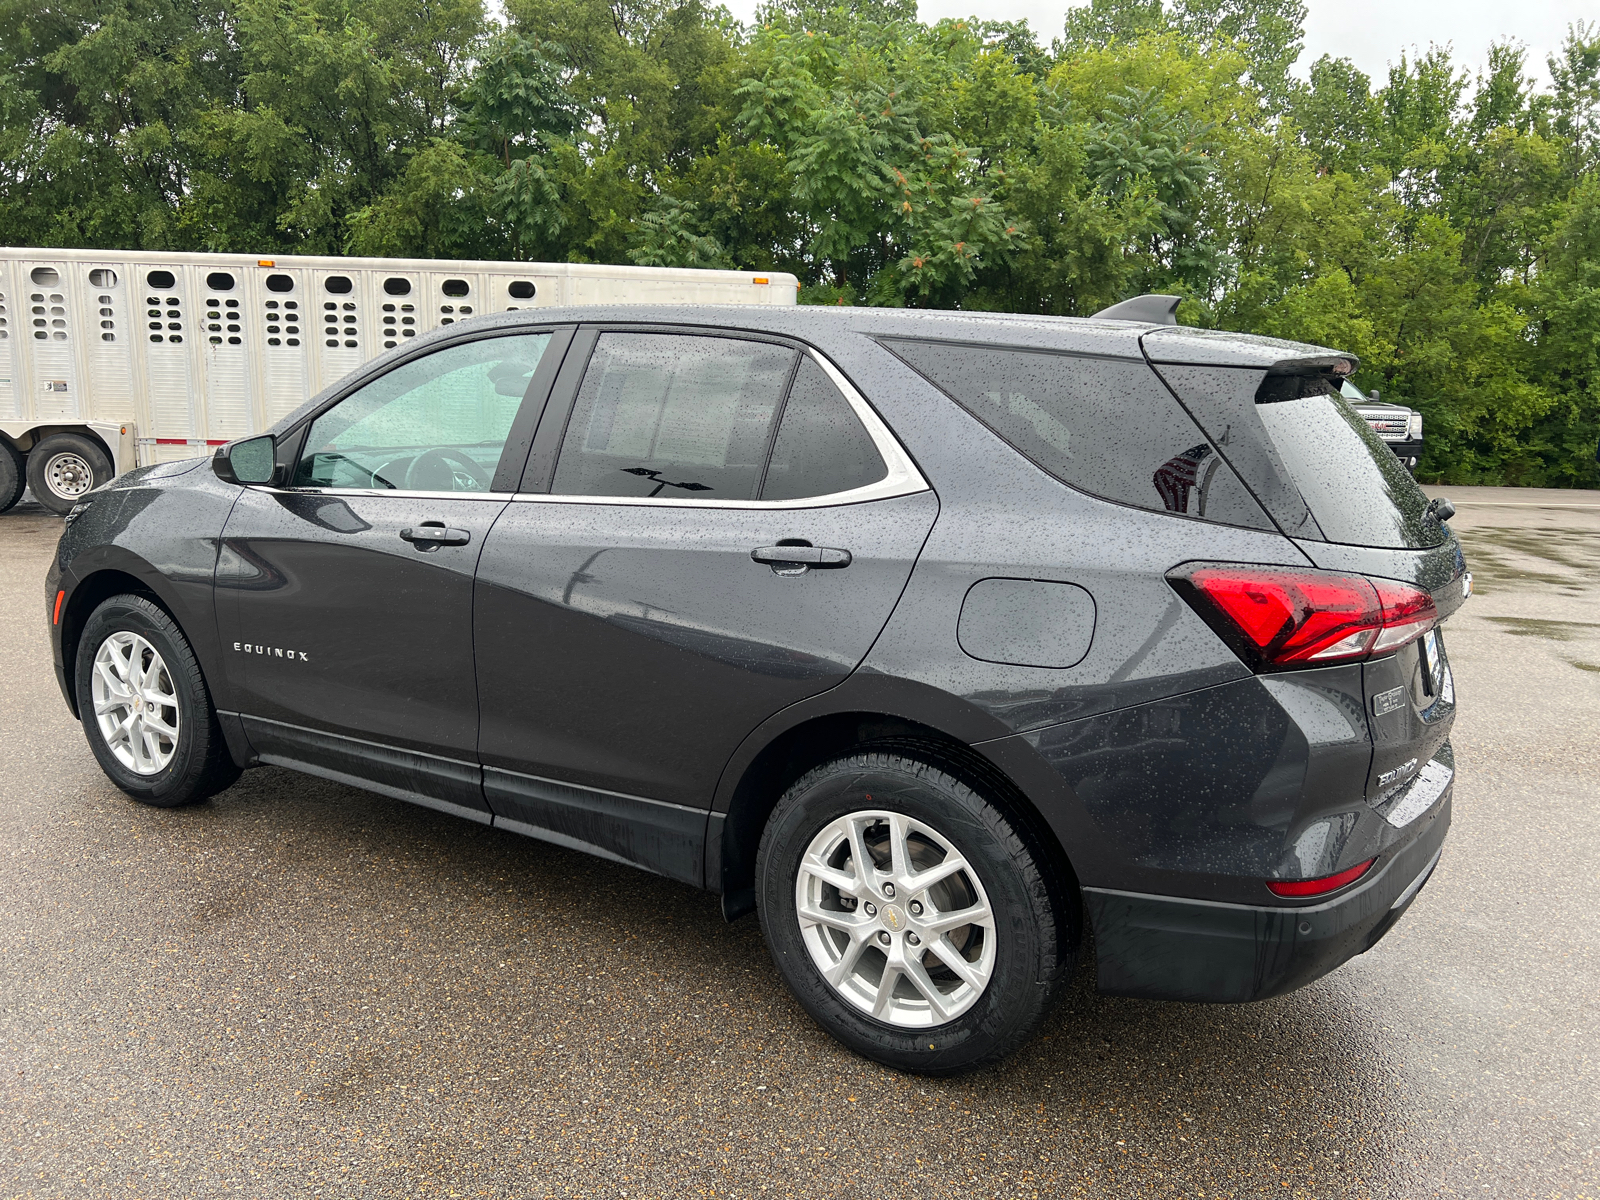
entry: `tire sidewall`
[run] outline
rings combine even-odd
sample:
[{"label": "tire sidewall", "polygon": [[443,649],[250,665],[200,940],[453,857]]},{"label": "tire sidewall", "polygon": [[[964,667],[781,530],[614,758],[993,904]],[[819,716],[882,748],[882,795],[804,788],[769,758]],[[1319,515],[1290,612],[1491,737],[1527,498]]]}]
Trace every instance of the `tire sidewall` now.
[{"label": "tire sidewall", "polygon": [[8,511],[21,497],[26,487],[25,459],[8,443],[0,438],[0,512]]},{"label": "tire sidewall", "polygon": [[[112,479],[113,467],[110,458],[100,445],[88,438],[73,434],[58,434],[44,439],[30,451],[27,462],[27,484],[33,488],[34,497],[40,504],[54,512],[65,514],[91,490]],[[69,497],[58,494],[48,484],[48,467],[51,460],[62,454],[72,454],[82,459],[92,473],[91,487],[81,494]]]},{"label": "tire sidewall", "polygon": [[[199,674],[191,651],[166,614],[150,602],[135,598],[120,598],[105,602],[91,616],[79,641],[75,668],[76,692],[81,721],[92,752],[104,771],[119,788],[139,801],[157,806],[186,803],[194,776],[204,770],[205,739],[202,734],[210,718],[208,701],[196,692],[195,681]],[[95,657],[107,638],[118,632],[132,632],[146,639],[163,658],[177,695],[180,723],[177,749],[168,765],[155,775],[139,775],[123,765],[107,745],[94,712],[92,671]]]},{"label": "tire sidewall", "polygon": [[[998,1057],[1027,1036],[1047,1000],[1045,922],[1022,871],[988,821],[999,816],[973,792],[933,768],[897,768],[846,760],[813,771],[796,784],[774,810],[758,859],[758,911],[769,949],[796,998],[811,1016],[853,1050],[897,1068],[928,1074],[953,1073]],[[931,827],[953,844],[977,873],[996,919],[996,960],[988,985],[972,1007],[945,1025],[921,1029],[899,1027],[873,1018],[851,1005],[822,978],[803,939],[798,922],[795,894],[799,863],[812,840],[828,823],[850,812],[873,809],[900,812]]]}]

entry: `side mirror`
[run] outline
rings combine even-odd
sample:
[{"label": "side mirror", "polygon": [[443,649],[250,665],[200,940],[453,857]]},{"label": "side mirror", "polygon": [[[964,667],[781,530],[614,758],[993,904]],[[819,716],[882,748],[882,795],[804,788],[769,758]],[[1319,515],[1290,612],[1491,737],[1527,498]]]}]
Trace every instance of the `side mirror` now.
[{"label": "side mirror", "polygon": [[213,459],[213,469],[216,475],[226,482],[243,485],[250,484],[268,484],[274,482],[277,474],[275,452],[275,439],[269,434],[228,444],[219,448]]}]

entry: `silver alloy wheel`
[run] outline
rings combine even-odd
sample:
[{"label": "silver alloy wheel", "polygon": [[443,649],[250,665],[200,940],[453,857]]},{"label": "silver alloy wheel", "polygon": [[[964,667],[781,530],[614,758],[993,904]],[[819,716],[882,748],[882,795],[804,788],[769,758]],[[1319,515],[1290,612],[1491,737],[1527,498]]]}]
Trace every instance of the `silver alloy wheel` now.
[{"label": "silver alloy wheel", "polygon": [[996,952],[996,925],[990,903],[976,872],[949,840],[925,823],[888,810],[862,810],[834,819],[813,838],[801,860],[796,881],[797,918],[811,959],[829,985],[852,1006],[877,1019],[903,1028],[927,1028],[949,1023],[976,1003],[993,975]]},{"label": "silver alloy wheel", "polygon": [[63,451],[53,455],[47,460],[43,474],[47,486],[54,494],[64,499],[75,499],[94,488],[94,472],[90,464],[78,454],[70,451]]},{"label": "silver alloy wheel", "polygon": [[168,766],[179,744],[181,718],[174,684],[163,658],[147,640],[135,633],[122,631],[110,634],[96,652],[92,677],[92,700],[99,730],[109,749],[121,764],[138,775],[155,775]]}]

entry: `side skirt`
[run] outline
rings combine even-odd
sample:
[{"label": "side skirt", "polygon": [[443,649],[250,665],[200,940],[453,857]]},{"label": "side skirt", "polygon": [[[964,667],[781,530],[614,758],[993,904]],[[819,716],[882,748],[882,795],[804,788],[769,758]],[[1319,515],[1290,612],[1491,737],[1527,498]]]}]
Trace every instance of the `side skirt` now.
[{"label": "side skirt", "polygon": [[496,814],[494,825],[640,868],[699,887],[704,886],[704,861],[708,811],[492,768],[484,768],[484,793]]},{"label": "side skirt", "polygon": [[635,867],[704,888],[708,811],[474,764],[262,718],[221,713],[225,731],[242,733],[249,748],[234,748],[260,763],[280,766],[416,804]]}]

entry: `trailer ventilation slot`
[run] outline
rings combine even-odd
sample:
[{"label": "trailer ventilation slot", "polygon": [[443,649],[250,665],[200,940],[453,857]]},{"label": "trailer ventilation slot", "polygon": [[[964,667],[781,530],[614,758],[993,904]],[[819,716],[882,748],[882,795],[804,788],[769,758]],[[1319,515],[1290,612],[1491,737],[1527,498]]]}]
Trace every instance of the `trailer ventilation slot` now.
[{"label": "trailer ventilation slot", "polygon": [[358,348],[358,330],[355,303],[350,301],[339,303],[329,301],[324,303],[324,325],[325,345],[330,348],[338,348],[341,344],[347,348]]},{"label": "trailer ventilation slot", "polygon": [[[112,342],[116,341],[116,316],[113,297],[108,294],[101,294],[98,298],[101,335],[101,341]],[[114,281],[114,273],[108,271],[98,272],[91,275],[111,276]],[[113,282],[102,286],[114,286]]]},{"label": "trailer ventilation slot", "polygon": [[0,291],[0,340],[6,340],[9,338],[8,320],[8,311],[6,303],[6,294]]},{"label": "trailer ventilation slot", "polygon": [[301,345],[298,306],[298,302],[290,300],[282,302],[271,300],[265,302],[267,345],[296,347]]},{"label": "trailer ventilation slot", "polygon": [[392,349],[398,344],[397,338],[410,338],[416,336],[415,316],[402,314],[414,314],[415,308],[413,304],[408,303],[399,305],[387,304],[382,306],[383,314],[382,320],[385,349]]},{"label": "trailer ventilation slot", "polygon": [[63,294],[36,292],[30,295],[30,312],[36,340],[66,341],[68,326]]},{"label": "trailer ventilation slot", "polygon": [[[146,314],[149,319],[150,341],[154,343],[182,343],[183,322],[180,298],[176,296],[167,296],[164,301],[162,297],[152,295],[146,297]],[[158,276],[165,276],[169,281],[173,278],[170,272],[151,272],[146,281],[153,283]]]},{"label": "trailer ventilation slot", "polygon": [[[207,299],[207,328],[209,344],[218,345],[225,344],[242,345],[239,302],[236,298],[223,299],[213,296]],[[231,285],[232,276],[225,276]],[[209,277],[208,282],[218,276]]]}]

